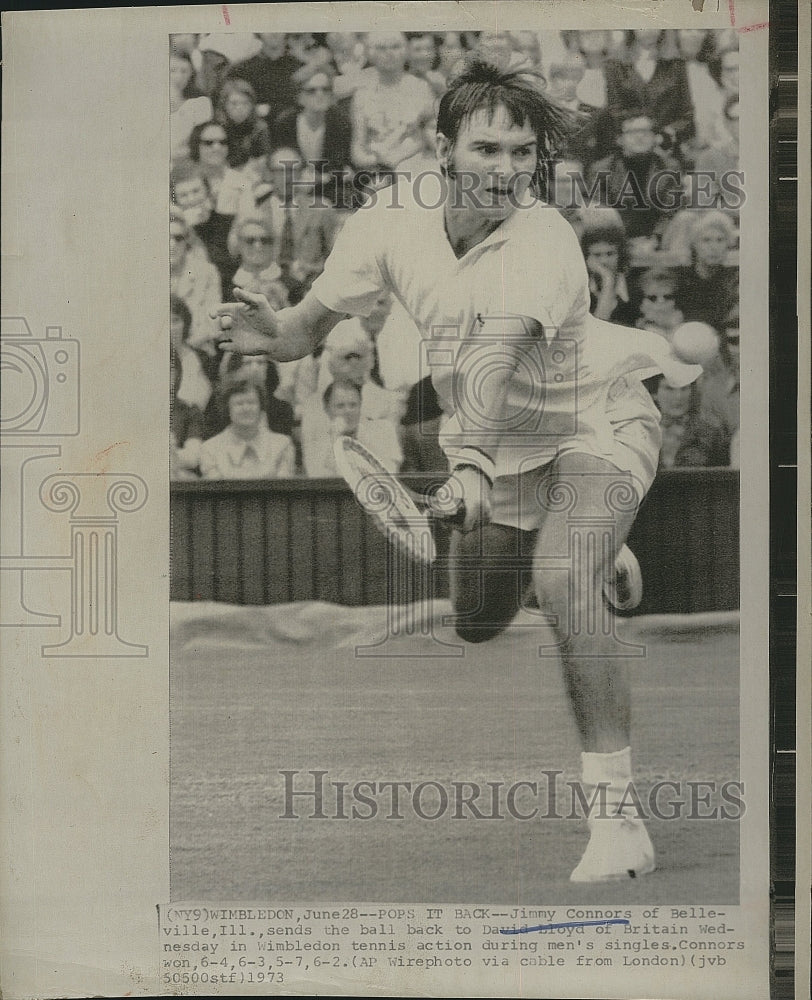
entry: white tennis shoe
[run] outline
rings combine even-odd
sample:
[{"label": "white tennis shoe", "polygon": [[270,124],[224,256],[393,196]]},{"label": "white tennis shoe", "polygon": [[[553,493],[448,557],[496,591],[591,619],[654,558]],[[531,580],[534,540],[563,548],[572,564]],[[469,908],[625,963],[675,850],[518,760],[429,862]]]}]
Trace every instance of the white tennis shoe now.
[{"label": "white tennis shoe", "polygon": [[604,882],[638,877],[653,872],[656,866],[654,849],[647,830],[642,820],[635,816],[589,818],[590,839],[583,857],[570,876],[570,881],[584,883]]},{"label": "white tennis shoe", "polygon": [[621,548],[616,558],[614,568],[614,577],[605,581],[603,585],[603,593],[606,600],[614,609],[623,612],[631,611],[640,604],[643,594],[643,586],[642,575],[638,561],[630,549],[624,544]]}]

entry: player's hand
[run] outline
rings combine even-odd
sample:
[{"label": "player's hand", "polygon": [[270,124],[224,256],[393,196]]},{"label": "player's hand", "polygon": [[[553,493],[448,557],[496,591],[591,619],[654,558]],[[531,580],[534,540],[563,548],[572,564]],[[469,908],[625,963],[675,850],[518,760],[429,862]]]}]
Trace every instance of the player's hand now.
[{"label": "player's hand", "polygon": [[[466,467],[454,471],[451,477],[437,493],[446,496],[442,516],[450,521],[464,533],[472,531],[483,525],[490,523],[492,515],[491,497],[492,487],[484,475],[474,468]],[[462,521],[457,520],[462,513]]]},{"label": "player's hand", "polygon": [[239,287],[234,287],[235,301],[219,305],[210,316],[217,321],[221,334],[217,341],[218,345],[225,351],[233,351],[243,354],[268,354],[273,356],[274,341],[279,335],[278,322],[274,311],[265,296],[260,293],[249,292]]}]

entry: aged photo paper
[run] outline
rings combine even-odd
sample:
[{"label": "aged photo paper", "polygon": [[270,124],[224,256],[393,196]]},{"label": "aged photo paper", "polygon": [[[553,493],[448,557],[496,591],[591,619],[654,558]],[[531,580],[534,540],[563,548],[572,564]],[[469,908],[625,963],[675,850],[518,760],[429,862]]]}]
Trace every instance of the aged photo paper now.
[{"label": "aged photo paper", "polygon": [[[767,996],[769,976],[768,371],[768,4],[762,0],[662,0],[658,3],[475,2],[259,4],[14,13],[3,15],[2,600],[2,992],[10,998],[106,995]],[[437,488],[452,507],[421,513]]]}]

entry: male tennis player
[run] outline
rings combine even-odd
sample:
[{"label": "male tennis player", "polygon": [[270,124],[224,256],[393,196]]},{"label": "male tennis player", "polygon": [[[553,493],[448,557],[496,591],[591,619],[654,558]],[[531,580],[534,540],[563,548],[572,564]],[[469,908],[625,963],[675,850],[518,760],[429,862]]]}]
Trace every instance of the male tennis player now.
[{"label": "male tennis player", "polygon": [[[700,370],[670,364],[662,337],[603,324],[589,316],[588,275],[576,235],[556,210],[539,201],[545,168],[564,122],[531,73],[503,73],[487,63],[474,62],[452,84],[439,103],[436,146],[441,172],[432,179],[402,178],[394,190],[380,192],[347,221],[319,278],[299,305],[274,314],[264,297],[235,289],[236,303],[223,304],[216,315],[232,350],[263,352],[283,362],[309,354],[345,314],[366,315],[384,289],[391,289],[432,344],[432,379],[450,417],[441,438],[466,506],[465,524],[452,540],[452,595],[459,636],[475,643],[499,634],[518,614],[523,594],[516,566],[531,568],[539,606],[551,615],[560,648],[567,687],[582,745],[584,785],[606,788],[606,808],[589,811],[590,843],[570,879],[582,883],[640,876],[655,869],[654,851],[646,829],[625,795],[631,781],[630,688],[617,640],[584,625],[601,617],[603,585],[616,577],[615,560],[623,547],[625,587],[633,590],[640,568],[623,544],[656,470],[660,440],[657,412],[640,380],[670,365],[670,376],[692,381]],[[569,520],[574,514],[583,523],[612,528],[612,545],[585,549],[573,581],[567,568]],[[621,502],[606,501],[619,481]]]}]

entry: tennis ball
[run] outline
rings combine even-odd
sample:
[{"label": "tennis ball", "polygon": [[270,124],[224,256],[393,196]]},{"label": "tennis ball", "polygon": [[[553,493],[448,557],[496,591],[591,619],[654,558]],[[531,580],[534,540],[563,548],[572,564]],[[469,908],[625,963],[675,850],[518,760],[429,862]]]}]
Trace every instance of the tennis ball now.
[{"label": "tennis ball", "polygon": [[702,322],[693,321],[682,324],[674,331],[671,341],[672,351],[679,360],[688,364],[698,364],[704,367],[708,366],[719,354],[719,337],[713,328],[707,324]]}]

